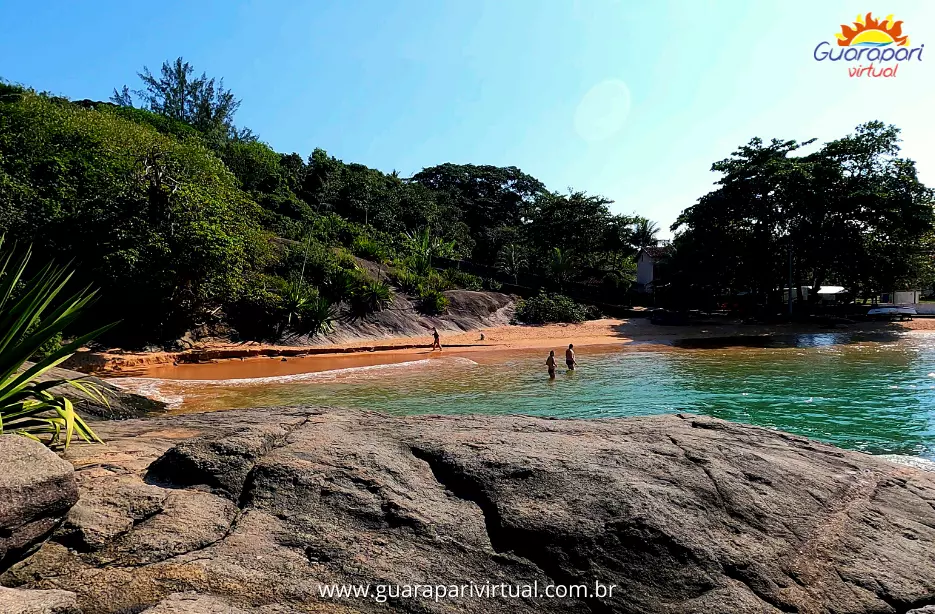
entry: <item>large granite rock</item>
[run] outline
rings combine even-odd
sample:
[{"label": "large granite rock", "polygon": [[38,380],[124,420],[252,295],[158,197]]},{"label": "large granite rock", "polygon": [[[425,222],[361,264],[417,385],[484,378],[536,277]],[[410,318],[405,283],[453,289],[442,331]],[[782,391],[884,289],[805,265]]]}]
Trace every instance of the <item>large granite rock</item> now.
[{"label": "large granite rock", "polygon": [[59,457],[39,442],[17,435],[0,435],[0,572],[23,556],[58,526],[69,509],[79,498],[72,465]]},{"label": "large granite rock", "polygon": [[66,591],[54,590],[26,590],[12,589],[0,587],[0,611],[4,614],[82,614],[78,607],[75,594]]},{"label": "large granite rock", "polygon": [[[396,417],[348,410],[261,409],[100,424],[108,446],[75,446],[68,452],[78,475],[81,502],[47,544],[0,577],[5,586],[74,591],[85,614],[125,612],[240,612],[262,614],[305,612],[445,612],[820,613],[903,613],[935,604],[935,475],[779,432],[692,416],[665,416],[616,420],[571,421],[513,417]],[[564,598],[463,595],[456,598],[406,594],[406,585],[470,585],[482,591],[489,585],[536,585],[541,593],[550,585],[586,585],[588,593]],[[371,597],[328,597],[322,593],[332,584],[371,585]],[[403,585],[383,602],[375,598],[379,585]],[[611,594],[592,595],[595,583],[616,586]]]},{"label": "large granite rock", "polygon": [[173,594],[155,606],[144,610],[143,614],[282,614],[293,614],[295,610],[277,605],[270,605],[257,608],[242,609],[233,605],[229,602],[215,597],[188,593]]}]

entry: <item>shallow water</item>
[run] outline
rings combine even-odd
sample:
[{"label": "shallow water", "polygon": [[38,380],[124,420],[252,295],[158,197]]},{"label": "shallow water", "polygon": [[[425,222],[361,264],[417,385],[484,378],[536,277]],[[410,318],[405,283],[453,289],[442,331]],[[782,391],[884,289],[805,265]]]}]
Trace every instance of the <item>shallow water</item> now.
[{"label": "shallow water", "polygon": [[397,414],[438,413],[517,413],[546,416],[591,418],[689,412],[777,428],[875,454],[898,454],[935,458],[935,335],[912,334],[872,341],[842,334],[803,335],[769,343],[770,347],[725,347],[709,342],[702,348],[667,348],[633,347],[623,350],[580,349],[578,371],[566,373],[562,368],[554,382],[547,380],[543,351],[444,357],[305,374],[221,381],[166,380],[131,378],[116,380],[128,388],[159,396],[176,404],[174,411],[197,411],[269,405],[315,404],[365,408]]}]

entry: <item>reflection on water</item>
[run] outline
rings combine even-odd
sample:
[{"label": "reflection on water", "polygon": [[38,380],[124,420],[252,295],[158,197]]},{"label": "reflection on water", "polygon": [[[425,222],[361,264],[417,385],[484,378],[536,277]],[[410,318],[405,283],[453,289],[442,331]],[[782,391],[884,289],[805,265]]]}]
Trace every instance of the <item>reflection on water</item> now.
[{"label": "reflection on water", "polygon": [[560,374],[553,383],[546,377],[543,352],[512,354],[492,362],[453,357],[261,379],[216,382],[126,379],[124,385],[177,402],[179,412],[269,405],[324,404],[373,409],[399,414],[428,413],[515,413],[563,417],[599,417],[628,416],[685,411],[778,428],[866,452],[935,457],[935,336],[908,335],[886,341],[866,341],[834,334],[797,336],[794,342],[765,347],[607,351],[579,351],[579,371]]}]

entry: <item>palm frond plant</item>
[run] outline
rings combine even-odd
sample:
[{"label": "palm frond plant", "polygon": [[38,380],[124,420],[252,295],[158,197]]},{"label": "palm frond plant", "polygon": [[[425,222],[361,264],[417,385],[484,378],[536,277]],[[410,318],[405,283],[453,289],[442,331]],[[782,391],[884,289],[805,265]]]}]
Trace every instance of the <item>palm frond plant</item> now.
[{"label": "palm frond plant", "polygon": [[32,253],[31,248],[14,260],[14,251],[3,249],[3,237],[0,235],[0,434],[13,433],[67,448],[75,435],[86,441],[101,441],[76,412],[72,400],[51,391],[58,386],[69,385],[77,392],[104,404],[108,403],[101,391],[91,383],[78,379],[50,379],[39,381],[42,376],[72,355],[81,346],[114,325],[108,325],[81,336],[45,354],[34,363],[28,361],[45,345],[73,323],[94,300],[96,292],[86,288],[62,300],[57,300],[74,274],[63,267],[48,263],[31,279],[23,280]]},{"label": "palm frond plant", "polygon": [[281,336],[285,330],[293,327],[293,320],[298,321],[302,313],[310,303],[318,298],[318,294],[317,289],[305,285],[302,277],[289,281],[281,298],[284,311],[284,319],[280,322],[279,335]]},{"label": "palm frond plant", "polygon": [[556,247],[551,250],[549,265],[551,276],[558,285],[560,290],[564,290],[564,285],[571,279],[574,274],[575,268],[575,263],[567,252],[563,252],[560,248]]},{"label": "palm frond plant", "polygon": [[393,294],[388,285],[382,281],[369,279],[361,279],[351,298],[351,310],[354,315],[358,317],[381,311],[389,306],[393,299]]},{"label": "palm frond plant", "polygon": [[351,299],[358,284],[358,272],[354,270],[339,268],[329,274],[325,283],[321,289],[323,290],[323,295],[333,303],[339,303]]},{"label": "palm frond plant", "polygon": [[406,242],[410,253],[409,260],[410,268],[419,275],[426,276],[432,269],[432,257],[442,257],[451,255],[454,251],[455,241],[447,241],[437,236],[433,235],[431,227],[427,226],[419,232],[406,232]]},{"label": "palm frond plant", "polygon": [[500,270],[513,278],[514,284],[518,285],[518,277],[528,266],[528,260],[527,255],[521,246],[514,244],[510,244],[503,247],[498,254],[496,265]]},{"label": "palm frond plant", "polygon": [[659,243],[658,235],[660,231],[659,226],[655,223],[644,217],[637,216],[633,224],[632,244],[639,250],[646,247],[655,246]]},{"label": "palm frond plant", "polygon": [[327,333],[332,330],[332,323],[338,316],[337,311],[333,304],[327,299],[321,296],[317,296],[305,304],[301,314],[300,325],[300,329],[303,333],[313,337],[319,334]]}]

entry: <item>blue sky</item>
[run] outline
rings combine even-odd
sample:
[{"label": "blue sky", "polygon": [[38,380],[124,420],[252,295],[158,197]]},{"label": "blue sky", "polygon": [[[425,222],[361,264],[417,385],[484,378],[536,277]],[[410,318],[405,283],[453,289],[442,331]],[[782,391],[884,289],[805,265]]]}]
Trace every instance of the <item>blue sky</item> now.
[{"label": "blue sky", "polygon": [[[73,98],[106,99],[119,84],[139,85],[134,72],[180,55],[211,76],[220,76],[243,101],[236,123],[250,127],[278,151],[307,155],[317,146],[342,159],[408,175],[442,162],[516,165],[557,191],[572,187],[612,198],[616,212],[636,212],[668,225],[712,185],[710,165],[753,136],[830,139],[845,134],[861,122],[878,118],[903,128],[904,153],[917,161],[923,181],[935,186],[935,124],[930,111],[935,94],[935,2],[889,0],[885,3],[825,0],[730,1],[522,0],[377,0],[126,3],[4,0],[0,6],[0,77]],[[904,64],[892,79],[849,79],[844,63],[815,62],[813,48],[865,12],[901,19],[913,45],[930,44],[921,61]]]}]

